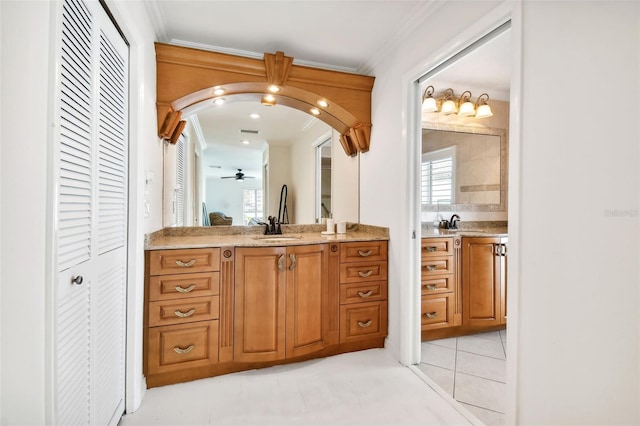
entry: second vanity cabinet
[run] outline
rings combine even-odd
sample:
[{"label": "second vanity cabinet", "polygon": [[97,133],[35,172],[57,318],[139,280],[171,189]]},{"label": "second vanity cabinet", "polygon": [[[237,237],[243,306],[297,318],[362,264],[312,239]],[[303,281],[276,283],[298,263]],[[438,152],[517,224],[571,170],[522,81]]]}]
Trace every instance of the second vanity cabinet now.
[{"label": "second vanity cabinet", "polygon": [[421,319],[422,341],[502,328],[506,323],[507,273],[507,236],[464,236],[456,235],[444,237],[424,237],[421,242]]},{"label": "second vanity cabinet", "polygon": [[506,269],[507,237],[472,237],[470,238],[462,238],[462,280],[463,302],[463,323],[470,326],[493,326],[506,324]]}]

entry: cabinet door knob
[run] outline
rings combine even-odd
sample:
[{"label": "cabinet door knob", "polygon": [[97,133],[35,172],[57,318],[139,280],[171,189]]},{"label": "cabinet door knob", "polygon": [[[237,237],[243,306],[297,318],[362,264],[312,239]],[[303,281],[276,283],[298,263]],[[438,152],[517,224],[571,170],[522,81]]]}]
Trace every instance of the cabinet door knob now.
[{"label": "cabinet door knob", "polygon": [[358,291],[358,295],[363,298],[367,298],[371,296],[372,294],[372,290],[370,290],[365,293],[361,291]]},{"label": "cabinet door knob", "polygon": [[183,293],[188,293],[192,291],[196,286],[195,284],[191,284],[189,287],[185,288],[179,285],[175,286],[175,290],[178,292]]},{"label": "cabinet door knob", "polygon": [[190,261],[186,262],[180,261],[182,260],[177,260],[175,261],[178,266],[183,267],[191,267],[196,261],[196,259],[191,259]]},{"label": "cabinet door knob", "polygon": [[361,328],[365,328],[369,327],[372,323],[372,322],[373,321],[369,320],[365,322],[358,321],[357,323]]},{"label": "cabinet door knob", "polygon": [[425,316],[430,319],[432,319],[436,317],[437,317],[438,313],[439,312],[428,312],[424,314],[426,315]]},{"label": "cabinet door knob", "polygon": [[358,273],[360,276],[361,277],[365,278],[370,276],[371,275],[373,271],[371,270],[370,270],[366,272],[359,271]]},{"label": "cabinet door knob", "polygon": [[360,250],[358,250],[358,254],[362,257],[367,257],[371,255],[372,254],[372,250],[369,250],[365,252]]},{"label": "cabinet door knob", "polygon": [[196,346],[192,344],[187,347],[188,348],[183,349],[177,346],[173,348],[174,351],[179,354],[186,354],[192,351],[195,347]]},{"label": "cabinet door knob", "polygon": [[194,314],[195,313],[195,309],[192,309],[187,312],[182,312],[178,310],[177,310],[174,312],[175,316],[182,318],[187,318]]},{"label": "cabinet door knob", "polygon": [[71,282],[73,284],[77,285],[81,285],[83,282],[83,277],[80,275],[72,277]]}]

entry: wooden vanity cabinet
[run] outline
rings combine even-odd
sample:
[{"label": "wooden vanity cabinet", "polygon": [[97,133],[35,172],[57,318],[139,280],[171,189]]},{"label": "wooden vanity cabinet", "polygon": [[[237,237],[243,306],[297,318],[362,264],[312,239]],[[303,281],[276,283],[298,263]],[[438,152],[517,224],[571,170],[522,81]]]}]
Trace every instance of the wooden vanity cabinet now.
[{"label": "wooden vanity cabinet", "polygon": [[506,323],[506,259],[507,237],[464,237],[462,241],[462,280],[463,302],[463,322],[464,326],[480,327],[497,326]]},{"label": "wooden vanity cabinet", "polygon": [[144,370],[148,386],[152,387],[289,362],[383,346],[387,331],[387,241],[368,241],[267,247],[242,247],[154,250],[145,251],[145,269]]},{"label": "wooden vanity cabinet", "polygon": [[371,241],[365,242],[341,243],[338,248],[340,252],[340,343],[356,342],[368,339],[383,339],[387,334],[388,311],[387,300],[387,241]]},{"label": "wooden vanity cabinet", "polygon": [[421,242],[421,331],[426,331],[445,328],[454,326],[454,312],[456,304],[456,257],[454,247],[455,241],[453,237],[443,237],[441,238],[423,238]]},{"label": "wooden vanity cabinet", "polygon": [[182,370],[196,368],[206,368],[218,362],[220,259],[220,251],[217,247],[204,249],[174,250],[162,250],[147,252],[147,272],[145,325],[144,368],[148,381],[152,386],[156,377],[173,375],[178,378]]},{"label": "wooden vanity cabinet", "polygon": [[328,247],[325,243],[316,245],[260,248],[236,248],[234,331],[234,362],[257,362],[278,360],[295,357],[319,351],[337,341],[337,333],[331,333],[328,316],[337,315],[329,310]]}]

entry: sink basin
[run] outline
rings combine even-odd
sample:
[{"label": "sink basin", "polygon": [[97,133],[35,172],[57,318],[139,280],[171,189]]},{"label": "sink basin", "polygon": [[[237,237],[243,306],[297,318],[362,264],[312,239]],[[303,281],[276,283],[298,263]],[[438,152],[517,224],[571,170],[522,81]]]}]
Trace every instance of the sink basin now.
[{"label": "sink basin", "polygon": [[301,239],[301,237],[299,236],[281,236],[275,235],[273,236],[268,236],[254,237],[255,240],[259,240],[265,242],[276,242],[289,241],[293,241]]}]

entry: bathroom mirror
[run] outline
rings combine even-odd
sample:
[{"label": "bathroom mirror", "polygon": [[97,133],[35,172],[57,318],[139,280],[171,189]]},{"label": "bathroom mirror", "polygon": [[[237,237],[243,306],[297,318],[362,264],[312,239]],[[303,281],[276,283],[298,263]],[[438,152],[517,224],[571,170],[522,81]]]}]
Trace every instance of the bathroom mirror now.
[{"label": "bathroom mirror", "polygon": [[422,164],[421,181],[422,211],[435,212],[486,211],[506,211],[508,145],[505,130],[444,123],[423,123],[422,138]]},{"label": "bathroom mirror", "polygon": [[[250,217],[278,216],[281,195],[286,194],[286,222],[294,224],[315,224],[321,216],[317,216],[317,192],[321,189],[326,200],[337,199],[334,203],[325,203],[326,215],[338,215],[348,221],[358,222],[358,198],[349,195],[341,196],[340,192],[354,193],[353,185],[357,186],[359,170],[358,156],[350,157],[345,156],[337,139],[339,135],[328,125],[312,116],[295,109],[280,105],[266,107],[258,102],[246,102],[242,101],[213,106],[197,112],[197,121],[202,137],[207,143],[193,162],[199,162],[200,179],[183,179],[185,194],[192,194],[198,205],[204,203],[207,213],[220,212],[232,219],[232,225],[248,225]],[[324,167],[317,168],[317,145],[329,141],[323,149]],[[331,172],[326,166],[334,168],[334,176],[346,176],[345,183],[331,187]],[[175,169],[175,157],[165,156],[165,171]],[[172,210],[175,203],[164,202],[164,210]],[[241,181],[235,177],[238,172],[243,174]],[[331,162],[332,157],[346,157]],[[318,179],[325,184],[317,188]],[[206,225],[206,220],[193,223]],[[287,186],[286,193],[282,191],[283,184]],[[166,221],[165,227],[175,222]],[[176,149],[170,144],[167,149]]]}]

